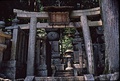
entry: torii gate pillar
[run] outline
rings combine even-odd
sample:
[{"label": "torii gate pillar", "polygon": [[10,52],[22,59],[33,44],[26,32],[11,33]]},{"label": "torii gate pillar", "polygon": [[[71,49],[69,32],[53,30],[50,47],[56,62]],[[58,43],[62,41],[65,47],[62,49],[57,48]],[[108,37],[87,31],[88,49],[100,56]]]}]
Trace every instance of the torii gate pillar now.
[{"label": "torii gate pillar", "polygon": [[87,56],[88,64],[88,71],[90,74],[94,74],[94,65],[93,52],[92,42],[91,39],[90,32],[87,20],[87,16],[86,15],[82,15],[80,19],[81,19],[81,22],[83,34],[85,43],[85,48]]},{"label": "torii gate pillar", "polygon": [[29,37],[28,51],[27,65],[27,76],[33,76],[34,74],[34,65],[35,51],[35,41],[36,33],[37,19],[35,16],[32,16],[30,19],[30,24]]}]

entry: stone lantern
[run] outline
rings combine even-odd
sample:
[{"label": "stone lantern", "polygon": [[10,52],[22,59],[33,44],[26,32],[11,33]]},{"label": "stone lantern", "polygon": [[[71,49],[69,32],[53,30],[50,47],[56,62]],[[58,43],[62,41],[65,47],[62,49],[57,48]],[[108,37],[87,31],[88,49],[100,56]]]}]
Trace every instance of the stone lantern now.
[{"label": "stone lantern", "polygon": [[73,69],[72,65],[73,57],[73,50],[68,49],[67,51],[66,49],[66,51],[63,57],[64,57],[65,62],[66,66],[67,66],[65,70],[72,70]]}]

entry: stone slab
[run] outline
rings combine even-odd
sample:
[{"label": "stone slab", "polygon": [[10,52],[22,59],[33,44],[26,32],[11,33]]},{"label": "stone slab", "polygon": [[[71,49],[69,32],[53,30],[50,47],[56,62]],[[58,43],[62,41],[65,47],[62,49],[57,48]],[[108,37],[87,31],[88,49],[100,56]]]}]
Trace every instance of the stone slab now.
[{"label": "stone slab", "polygon": [[24,81],[33,81],[34,80],[34,76],[27,76]]},{"label": "stone slab", "polygon": [[92,74],[87,74],[85,75],[84,76],[85,80],[88,81],[94,81],[94,78]]}]

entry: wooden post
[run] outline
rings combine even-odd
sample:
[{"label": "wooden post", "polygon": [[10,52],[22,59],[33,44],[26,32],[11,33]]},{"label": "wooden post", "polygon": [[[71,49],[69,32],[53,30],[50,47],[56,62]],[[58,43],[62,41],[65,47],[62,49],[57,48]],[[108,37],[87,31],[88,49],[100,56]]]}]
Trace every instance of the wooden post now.
[{"label": "wooden post", "polygon": [[88,70],[90,74],[94,74],[94,64],[93,53],[92,40],[91,42],[90,32],[87,20],[87,16],[86,15],[82,15],[80,19],[81,19],[81,22],[83,33],[85,44],[85,48],[87,56],[88,64]]},{"label": "wooden post", "polygon": [[34,16],[32,16],[30,20],[30,24],[29,37],[28,51],[27,65],[27,76],[33,76],[34,74],[34,65],[35,51],[35,42],[36,32],[36,28],[37,18]]}]

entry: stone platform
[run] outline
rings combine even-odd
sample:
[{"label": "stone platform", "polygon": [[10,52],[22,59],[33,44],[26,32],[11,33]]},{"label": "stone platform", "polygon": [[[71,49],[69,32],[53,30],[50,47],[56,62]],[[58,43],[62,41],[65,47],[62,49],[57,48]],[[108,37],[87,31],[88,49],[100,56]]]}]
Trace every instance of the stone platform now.
[{"label": "stone platform", "polygon": [[35,77],[35,80],[33,81],[84,81],[84,76],[73,76],[69,77]]}]

